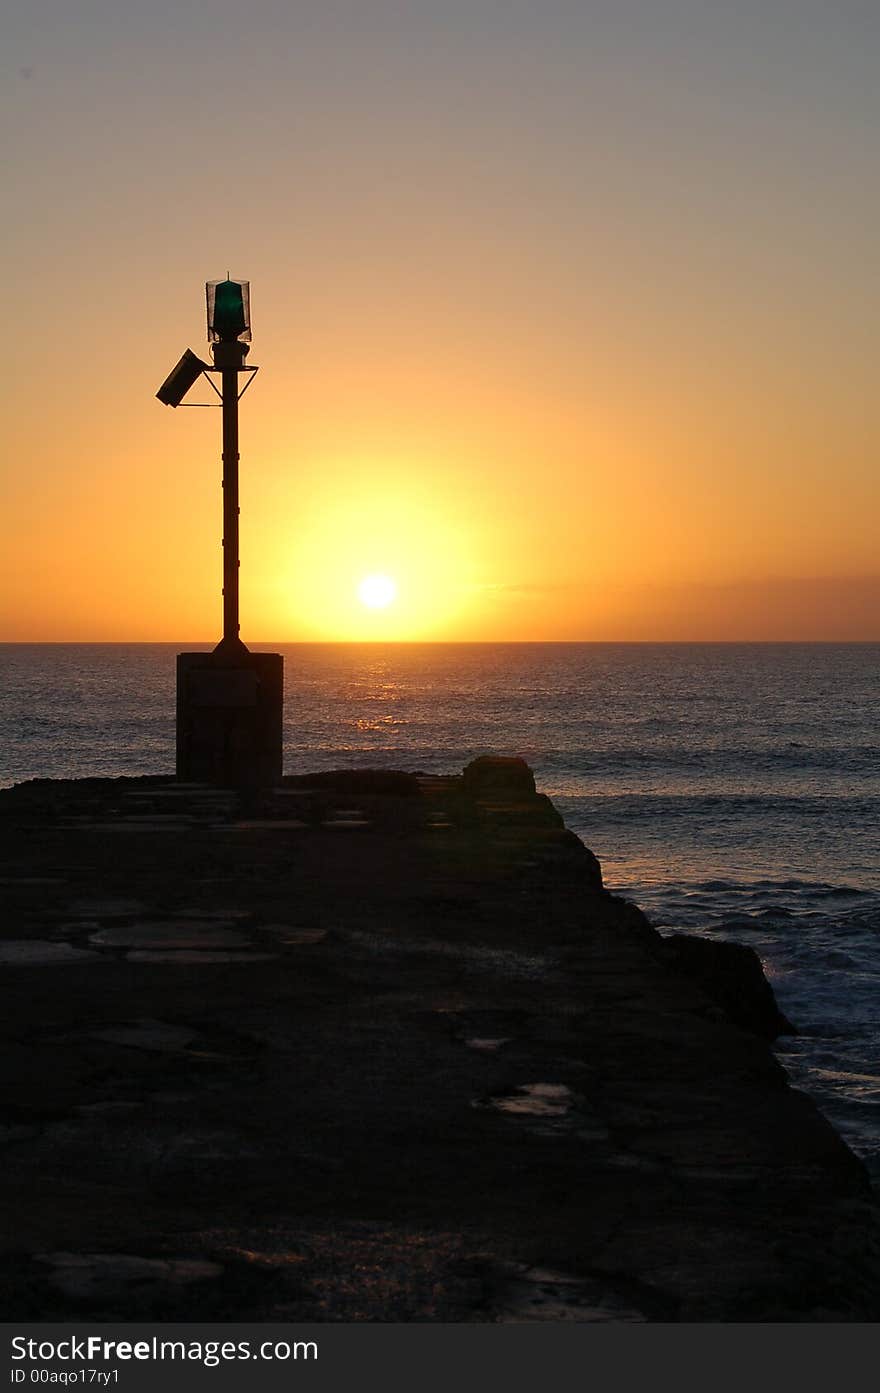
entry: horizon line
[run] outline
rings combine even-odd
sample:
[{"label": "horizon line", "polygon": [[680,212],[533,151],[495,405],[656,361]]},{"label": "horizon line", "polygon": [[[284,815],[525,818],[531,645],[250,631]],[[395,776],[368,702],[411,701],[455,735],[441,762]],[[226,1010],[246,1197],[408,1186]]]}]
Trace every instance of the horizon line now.
[{"label": "horizon line", "polygon": [[[672,639],[621,639],[615,638],[593,639],[257,639],[252,642],[264,648],[268,646],[282,647],[309,646],[335,647],[344,646],[372,647],[443,646],[447,647],[514,646],[710,646],[764,645],[785,646],[867,646],[880,644],[879,636],[862,638],[744,638],[722,639],[704,638]],[[152,646],[173,647],[182,651],[212,651],[217,645],[216,640],[124,639],[0,639],[0,647],[27,646]]]}]

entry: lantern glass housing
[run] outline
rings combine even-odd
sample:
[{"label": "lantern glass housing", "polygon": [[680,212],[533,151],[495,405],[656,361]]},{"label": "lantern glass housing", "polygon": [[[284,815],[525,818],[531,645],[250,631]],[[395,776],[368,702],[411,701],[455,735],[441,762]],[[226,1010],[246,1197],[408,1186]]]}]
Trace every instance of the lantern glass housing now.
[{"label": "lantern glass housing", "polygon": [[210,342],[251,342],[251,331],[249,290],[249,282],[228,279],[221,281],[210,281],[206,283],[207,318],[208,338]]}]

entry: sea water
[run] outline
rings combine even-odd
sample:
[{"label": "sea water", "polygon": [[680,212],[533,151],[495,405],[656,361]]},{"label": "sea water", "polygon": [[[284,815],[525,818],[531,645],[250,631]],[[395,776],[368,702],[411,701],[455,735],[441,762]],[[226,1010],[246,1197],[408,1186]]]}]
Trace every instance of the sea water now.
[{"label": "sea water", "polygon": [[[481,752],[523,755],[571,828],[598,854],[608,888],[637,902],[657,927],[737,940],[757,949],[783,1010],[801,1032],[778,1042],[778,1053],[796,1085],[806,1088],[876,1174],[880,1173],[880,735],[880,644],[554,644],[372,645],[278,645],[285,657],[284,768],[289,774],[336,767],[387,767],[452,774]],[[173,772],[175,651],[211,645],[0,645],[0,786],[34,778]]]}]

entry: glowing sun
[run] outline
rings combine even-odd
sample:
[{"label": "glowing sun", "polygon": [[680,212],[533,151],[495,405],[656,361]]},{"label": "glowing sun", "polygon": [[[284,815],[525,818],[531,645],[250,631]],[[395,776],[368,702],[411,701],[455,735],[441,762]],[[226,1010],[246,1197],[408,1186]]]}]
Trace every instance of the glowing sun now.
[{"label": "glowing sun", "polygon": [[361,602],[367,607],[373,609],[384,609],[397,598],[397,586],[391,578],[383,574],[372,574],[365,577],[358,586],[358,595]]}]

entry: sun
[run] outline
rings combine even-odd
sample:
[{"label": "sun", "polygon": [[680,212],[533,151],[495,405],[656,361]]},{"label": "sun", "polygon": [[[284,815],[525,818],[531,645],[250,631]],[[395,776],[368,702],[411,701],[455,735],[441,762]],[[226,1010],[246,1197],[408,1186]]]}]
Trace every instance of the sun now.
[{"label": "sun", "polygon": [[358,585],[358,596],[362,604],[371,609],[384,609],[397,598],[397,586],[393,579],[383,574],[372,574],[365,577]]}]

